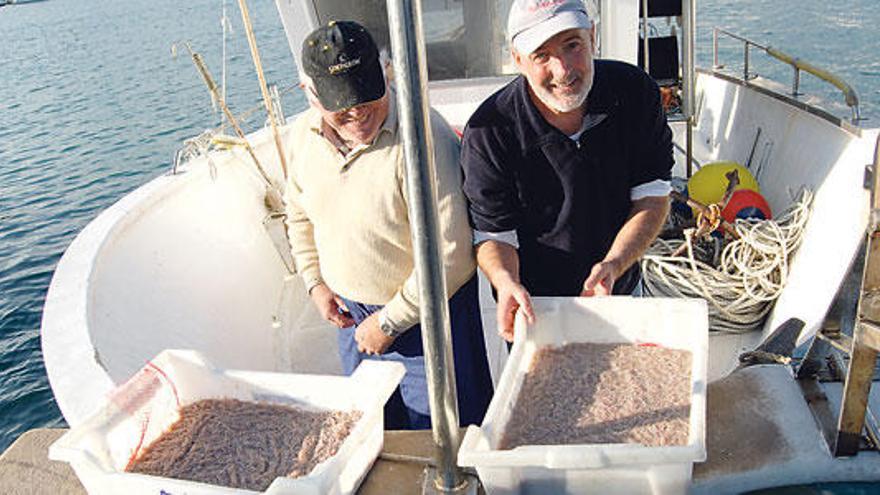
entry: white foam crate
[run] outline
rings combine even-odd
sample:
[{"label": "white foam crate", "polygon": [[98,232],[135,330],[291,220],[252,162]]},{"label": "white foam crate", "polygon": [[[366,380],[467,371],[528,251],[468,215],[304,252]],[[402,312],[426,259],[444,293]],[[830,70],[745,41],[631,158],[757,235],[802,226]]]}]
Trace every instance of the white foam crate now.
[{"label": "white foam crate", "polygon": [[[588,298],[533,298],[537,322],[528,328],[521,314],[517,315],[513,348],[482,425],[468,427],[458,455],[459,465],[475,467],[486,491],[491,495],[523,493],[534,494],[684,494],[688,488],[693,463],[705,460],[705,416],[708,345],[708,314],[705,301],[699,300],[615,296]],[[557,346],[577,342],[606,343],[653,343],[669,348],[689,350],[692,354],[690,430],[687,445],[656,447],[633,444],[528,445],[508,450],[496,450],[536,350],[546,346]]]},{"label": "white foam crate", "polygon": [[167,350],[161,353],[134,376],[115,390],[101,409],[83,423],[73,428],[49,447],[49,458],[69,462],[89,494],[149,494],[153,495],[252,494],[257,492],[176,479],[123,472],[131,457],[169,428],[179,417],[179,408],[202,399],[227,398],[321,409],[360,410],[363,414],[335,455],[316,466],[308,475],[297,478],[277,477],[264,494],[350,494],[355,492],[381,450],[383,443],[383,405],[398,385],[406,369],[399,363],[364,361],[350,377],[225,370],[216,368],[195,351]]}]

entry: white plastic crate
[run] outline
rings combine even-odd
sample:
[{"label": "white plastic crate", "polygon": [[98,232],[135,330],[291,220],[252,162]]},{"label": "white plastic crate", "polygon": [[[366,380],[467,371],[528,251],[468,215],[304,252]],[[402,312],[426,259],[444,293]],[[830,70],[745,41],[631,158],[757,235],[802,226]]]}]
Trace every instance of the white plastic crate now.
[{"label": "white plastic crate", "polygon": [[[616,297],[588,298],[532,298],[537,319],[534,326],[527,326],[521,314],[516,315],[514,346],[482,425],[468,427],[458,455],[459,465],[475,467],[486,490],[490,495],[519,493],[542,494],[685,494],[688,488],[693,463],[705,460],[705,416],[708,346],[708,315],[705,301],[680,299]],[[578,342],[605,343],[654,343],[665,347],[691,351],[693,360],[691,373],[692,385],[689,438],[687,445],[656,447],[633,444],[529,445],[507,450],[496,450],[534,355],[539,348]]]},{"label": "white plastic crate", "polygon": [[89,494],[149,494],[153,495],[252,494],[257,492],[176,479],[124,472],[131,458],[169,428],[179,417],[179,407],[204,399],[227,398],[321,409],[360,410],[363,414],[335,455],[316,466],[308,475],[297,478],[277,477],[264,494],[353,494],[380,452],[383,444],[383,406],[406,372],[400,363],[364,361],[350,377],[223,370],[213,367],[196,351],[166,350],[161,353],[134,376],[115,390],[101,409],[83,423],[67,433],[50,446],[49,458],[69,462]]}]

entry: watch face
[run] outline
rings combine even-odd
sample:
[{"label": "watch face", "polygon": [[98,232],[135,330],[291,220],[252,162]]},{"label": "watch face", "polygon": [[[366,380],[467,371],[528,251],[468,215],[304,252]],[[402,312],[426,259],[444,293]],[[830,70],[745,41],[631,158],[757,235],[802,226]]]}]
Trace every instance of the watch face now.
[{"label": "watch face", "polygon": [[388,321],[386,316],[384,312],[381,312],[378,319],[380,331],[387,336],[392,337],[397,337],[400,333],[393,328]]},{"label": "watch face", "polygon": [[382,332],[386,335],[390,337],[394,337],[398,336],[399,332],[396,331],[384,322],[383,322],[381,323],[380,324],[380,328]]}]

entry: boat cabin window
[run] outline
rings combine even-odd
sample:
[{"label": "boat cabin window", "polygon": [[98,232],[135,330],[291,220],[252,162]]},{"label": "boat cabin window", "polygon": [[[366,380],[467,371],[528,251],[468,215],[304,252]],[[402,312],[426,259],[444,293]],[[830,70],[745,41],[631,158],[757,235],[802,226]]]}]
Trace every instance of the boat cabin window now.
[{"label": "boat cabin window", "polygon": [[[423,18],[429,80],[437,80],[492,76],[513,73],[506,37],[506,19],[512,0],[422,0]],[[390,55],[390,44],[386,5],[386,0],[276,0],[288,37],[292,51],[297,59],[300,52],[302,41],[315,26],[325,24],[332,20],[353,20],[362,24],[371,32],[380,48],[385,48]]]},{"label": "boat cabin window", "polygon": [[[504,74],[505,58],[509,59],[506,44],[506,15],[513,0],[425,0],[423,4],[423,20],[429,80],[438,80],[498,75]],[[390,49],[386,4],[385,0],[326,0],[316,3],[318,22],[322,24],[334,19],[345,19],[359,21],[373,34],[380,48]]]}]

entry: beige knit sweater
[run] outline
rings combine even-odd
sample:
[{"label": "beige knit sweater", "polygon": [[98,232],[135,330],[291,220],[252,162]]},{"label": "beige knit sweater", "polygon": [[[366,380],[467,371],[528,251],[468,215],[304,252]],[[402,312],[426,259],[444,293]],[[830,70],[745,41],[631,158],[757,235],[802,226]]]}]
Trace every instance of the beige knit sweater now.
[{"label": "beige knit sweater", "polygon": [[[419,322],[418,294],[407,206],[408,196],[405,181],[405,168],[394,98],[391,93],[389,114],[375,141],[344,156],[321,134],[321,116],[316,110],[310,109],[299,115],[287,132],[286,142],[289,168],[289,177],[285,194],[288,226],[294,260],[308,290],[320,283],[326,283],[331,290],[348,299],[368,304],[385,305],[388,321],[401,331]],[[435,161],[440,232],[448,298],[474,275],[476,265],[472,245],[472,232],[467,220],[465,199],[461,189],[458,139],[440,115],[432,110],[431,116]]]}]

